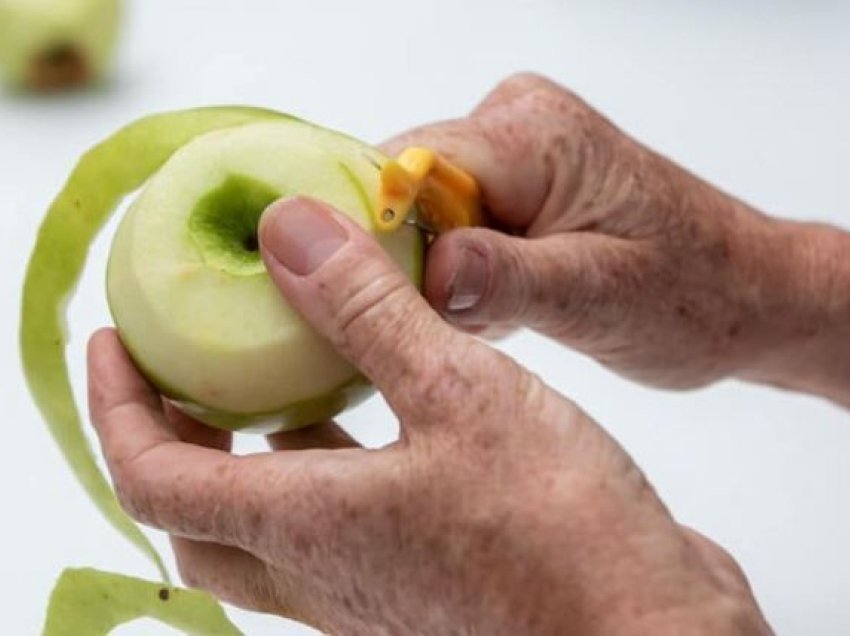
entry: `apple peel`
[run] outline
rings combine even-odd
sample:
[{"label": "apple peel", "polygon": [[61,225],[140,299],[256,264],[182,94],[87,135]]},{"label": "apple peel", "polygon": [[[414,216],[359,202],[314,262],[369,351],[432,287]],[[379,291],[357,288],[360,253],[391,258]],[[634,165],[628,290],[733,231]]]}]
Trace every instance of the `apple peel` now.
[{"label": "apple peel", "polygon": [[24,373],[33,398],[68,465],[95,505],[108,521],[155,564],[164,580],[168,580],[168,574],[159,554],[141,530],[121,509],[107,480],[99,467],[84,431],[70,382],[66,357],[66,309],[84,267],[90,244],[124,197],[140,187],[176,151],[197,136],[212,131],[267,120],[293,118],[275,111],[246,107],[211,107],[159,114],[141,119],[125,127],[83,155],[43,220],[28,266],[23,289],[20,342]]},{"label": "apple peel", "polygon": [[194,636],[241,636],[241,632],[229,619],[215,599],[205,592],[180,588],[88,568],[64,570],[51,595],[42,636],[105,636],[118,626],[143,617],[151,618]]}]

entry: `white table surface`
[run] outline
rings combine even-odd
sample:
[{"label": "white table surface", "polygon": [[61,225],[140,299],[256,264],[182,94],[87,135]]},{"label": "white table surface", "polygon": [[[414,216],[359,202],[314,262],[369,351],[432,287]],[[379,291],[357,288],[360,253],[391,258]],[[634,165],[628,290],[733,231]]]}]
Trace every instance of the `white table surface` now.
[{"label": "white table surface", "polygon": [[[17,358],[19,294],[25,263],[40,216],[82,150],[126,122],[149,112],[201,104],[246,103],[278,107],[375,142],[411,125],[462,114],[497,80],[515,70],[535,69],[571,86],[634,135],[726,189],[775,214],[850,224],[847,185],[850,181],[850,8],[847,3],[726,1],[698,4],[658,0],[578,3],[560,0],[379,2],[243,0],[236,2],[141,0],[130,3],[115,81],[107,89],[60,99],[29,99],[0,95],[0,333],[0,390],[4,437],[0,474],[0,622],[3,634],[37,634],[50,588],[62,566],[87,565],[150,577],[153,569],[100,519],[66,469],[25,392]],[[697,392],[674,395],[638,387],[538,337],[522,333],[501,345],[558,389],[578,401],[619,439],[641,464],[679,520],[695,526],[731,550],[748,573],[766,613],[780,634],[850,634],[850,417],[821,400],[730,382]],[[83,348],[88,332],[108,321],[102,286],[103,264],[111,228],[94,247],[92,265],[71,308],[72,366],[75,389],[83,390]],[[342,419],[365,443],[381,444],[397,431],[384,405],[376,398]],[[314,634],[308,627],[233,610],[231,614],[248,634]],[[121,629],[122,634],[171,633],[148,622]],[[240,441],[243,449],[257,448],[257,439]],[[167,552],[165,538],[154,534],[155,543]]]}]

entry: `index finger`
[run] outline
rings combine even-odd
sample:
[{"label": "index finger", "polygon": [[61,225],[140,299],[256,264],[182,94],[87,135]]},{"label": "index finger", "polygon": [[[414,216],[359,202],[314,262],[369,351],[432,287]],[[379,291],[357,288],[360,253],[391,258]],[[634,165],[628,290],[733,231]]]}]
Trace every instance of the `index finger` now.
[{"label": "index finger", "polygon": [[274,534],[265,531],[271,522],[268,510],[280,507],[303,510],[305,502],[292,503],[299,497],[299,485],[319,463],[321,451],[313,451],[309,461],[295,461],[296,453],[281,453],[236,457],[225,451],[182,442],[168,422],[158,395],[139,374],[123,348],[114,330],[102,330],[94,335],[89,344],[89,397],[91,416],[120,501],[129,514],[141,522],[180,536],[241,547],[252,552],[262,548],[263,537],[272,534],[279,537],[284,528],[276,521]]},{"label": "index finger", "polygon": [[[527,229],[543,210],[550,196],[558,190],[570,191],[568,179],[576,179],[581,176],[583,138],[586,132],[582,122],[591,111],[588,106],[573,94],[550,80],[532,73],[520,73],[506,79],[490,92],[468,117],[423,126],[398,135],[380,146],[389,155],[396,155],[409,146],[422,146],[434,149],[472,174],[480,184],[486,210],[496,223],[512,229]],[[559,169],[559,164],[566,164],[569,170]]]},{"label": "index finger", "polygon": [[382,144],[381,149],[389,155],[399,155],[406,147],[421,146],[435,150],[471,174],[479,184],[485,209],[490,217],[501,224],[511,228],[524,228],[531,224],[544,203],[548,188],[550,171],[536,138],[536,131],[526,125],[519,113],[507,110],[494,112],[490,115],[445,121],[424,126],[403,133]]}]

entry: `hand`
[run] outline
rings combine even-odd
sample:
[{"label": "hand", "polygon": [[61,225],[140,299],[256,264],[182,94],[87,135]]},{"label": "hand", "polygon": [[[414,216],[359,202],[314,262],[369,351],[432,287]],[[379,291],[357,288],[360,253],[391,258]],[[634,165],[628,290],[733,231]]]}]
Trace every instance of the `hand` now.
[{"label": "hand", "polygon": [[818,392],[850,405],[850,308],[845,290],[850,282],[850,237],[831,228],[774,221],[707,184],[627,136],[575,95],[538,75],[518,75],[500,84],[468,117],[413,130],[384,145],[390,154],[412,144],[435,148],[471,172],[482,186],[485,206],[496,229],[460,229],[438,237],[428,255],[425,292],[432,305],[455,325],[477,333],[501,332],[520,326],[529,326],[587,354],[626,376],[664,387],[689,388],[732,375]]},{"label": "hand", "polygon": [[364,450],[331,422],[271,438],[274,452],[238,457],[227,452],[228,437],[206,429],[169,409],[135,370],[113,330],[99,332],[90,343],[90,410],[121,503],[138,520],[171,533],[183,580],[243,607],[294,617],[330,632],[349,634],[614,634],[680,633],[699,634],[760,634],[768,632],[741,571],[721,548],[676,524],[626,453],[583,412],[502,354],[443,323],[375,242],[344,216],[308,199],[288,199],[265,213],[260,232],[264,259],[274,280],[294,307],[377,385],[401,423],[401,439],[380,450]]}]

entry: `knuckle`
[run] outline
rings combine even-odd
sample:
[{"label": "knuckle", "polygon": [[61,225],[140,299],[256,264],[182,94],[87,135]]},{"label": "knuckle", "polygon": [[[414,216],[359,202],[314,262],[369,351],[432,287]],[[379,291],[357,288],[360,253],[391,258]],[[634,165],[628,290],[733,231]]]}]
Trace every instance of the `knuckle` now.
[{"label": "knuckle", "polygon": [[383,300],[387,295],[395,293],[407,285],[407,281],[384,257],[377,246],[369,245],[367,249],[353,250],[331,268],[326,269],[318,283],[317,292],[330,311],[334,321],[341,331],[346,331],[351,327],[356,327],[361,314],[368,313],[375,308],[381,306]]},{"label": "knuckle", "polygon": [[561,87],[553,81],[539,73],[528,71],[521,71],[512,74],[499,83],[496,90],[502,90],[514,92],[525,92],[538,91],[559,90]]},{"label": "knuckle", "polygon": [[533,72],[521,72],[512,75],[501,81],[487,96],[475,112],[482,114],[489,111],[516,110],[528,111],[539,116],[548,115],[557,105],[581,103],[580,99],[572,92],[552,80]]},{"label": "knuckle", "polygon": [[146,523],[150,522],[152,514],[148,489],[144,482],[144,478],[137,470],[127,467],[115,473],[114,488],[119,504],[129,516],[139,522]]},{"label": "knuckle", "polygon": [[528,72],[523,72],[510,76],[496,89],[512,95],[533,109],[542,111],[561,110],[569,108],[574,109],[579,106],[587,110],[586,104],[571,90],[539,74]]},{"label": "knuckle", "polygon": [[541,279],[544,274],[529,266],[527,255],[518,241],[506,240],[503,247],[499,252],[499,262],[498,266],[504,274],[496,279],[503,284],[502,293],[505,297],[500,300],[505,320],[512,324],[518,322],[529,313],[530,305],[535,293],[545,283]]},{"label": "knuckle", "polygon": [[418,313],[413,305],[415,298],[407,282],[399,276],[389,273],[381,273],[360,285],[353,286],[334,308],[335,317],[338,327],[334,344],[344,352],[348,352],[359,361],[366,361],[371,350],[384,346],[386,342],[395,343],[403,338],[416,325]]},{"label": "knuckle", "polygon": [[403,298],[406,283],[394,276],[382,274],[351,290],[337,308],[336,315],[341,331],[347,334],[355,334],[361,331],[371,332],[397,317],[397,301]]}]

